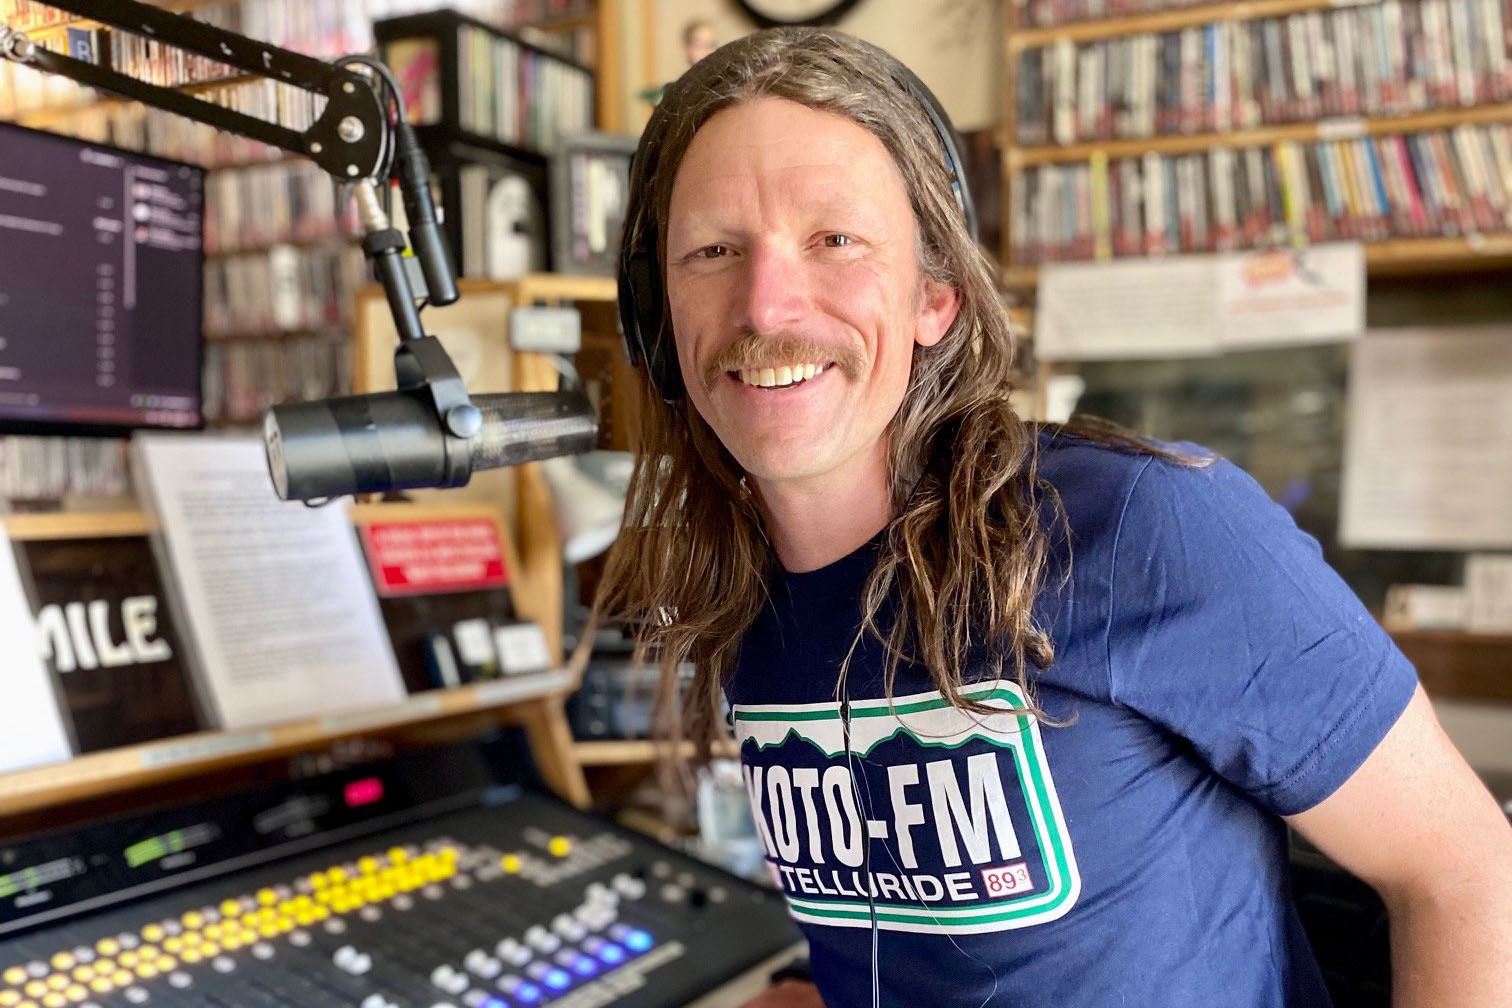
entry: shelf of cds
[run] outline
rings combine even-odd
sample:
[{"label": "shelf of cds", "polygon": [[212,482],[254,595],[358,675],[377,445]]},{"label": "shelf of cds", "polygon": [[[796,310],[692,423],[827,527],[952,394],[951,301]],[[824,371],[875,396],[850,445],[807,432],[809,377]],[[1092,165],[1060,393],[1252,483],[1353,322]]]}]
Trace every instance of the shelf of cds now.
[{"label": "shelf of cds", "polygon": [[1383,0],[1342,5],[1301,0],[1204,5],[1052,0],[1023,8],[1030,27],[1008,31],[1004,278],[1009,287],[1032,287],[1042,263],[1289,246],[1344,239],[1364,241],[1372,273],[1474,269],[1512,265],[1512,5],[1504,0]]}]

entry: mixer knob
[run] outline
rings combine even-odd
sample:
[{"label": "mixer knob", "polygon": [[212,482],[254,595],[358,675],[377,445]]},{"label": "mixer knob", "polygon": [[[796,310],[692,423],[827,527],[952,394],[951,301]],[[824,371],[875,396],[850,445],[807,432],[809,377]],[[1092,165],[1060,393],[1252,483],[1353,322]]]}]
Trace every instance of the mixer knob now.
[{"label": "mixer knob", "polygon": [[470,985],[469,979],[449,964],[443,964],[435,969],[430,976],[431,983],[439,989],[449,994],[458,995],[465,991]]},{"label": "mixer knob", "polygon": [[529,977],[552,992],[559,992],[571,986],[573,982],[571,974],[559,967],[548,963],[536,962],[529,965],[525,971]]},{"label": "mixer knob", "polygon": [[557,934],[568,941],[579,941],[586,933],[585,928],[572,917],[566,914],[560,914],[552,920],[552,930]]},{"label": "mixer knob", "polygon": [[626,899],[636,900],[642,898],[646,891],[646,885],[644,881],[622,872],[613,877],[612,883],[615,890]]},{"label": "mixer knob", "polygon": [[498,980],[497,985],[498,989],[509,995],[516,1001],[523,1005],[534,1005],[540,1003],[545,997],[544,993],[540,987],[513,974],[507,974]]},{"label": "mixer knob", "polygon": [[503,965],[499,960],[492,957],[482,949],[472,949],[464,958],[464,966],[474,974],[484,979],[492,979],[502,973]]},{"label": "mixer knob", "polygon": [[519,967],[530,961],[533,956],[530,950],[512,937],[501,940],[495,947],[495,953],[497,957],[513,966]]},{"label": "mixer knob", "polygon": [[360,1004],[360,1008],[397,1008],[399,1007],[380,994],[375,993],[367,996]]},{"label": "mixer knob", "polygon": [[349,944],[338,949],[333,955],[333,963],[341,970],[355,976],[366,975],[372,968],[372,958]]},{"label": "mixer knob", "polygon": [[661,898],[664,902],[671,903],[678,903],[683,901],[687,895],[685,890],[681,887],[670,883],[663,886],[660,891]]},{"label": "mixer knob", "polygon": [[527,944],[543,953],[550,953],[556,951],[561,945],[561,940],[539,925],[535,925],[527,930],[524,937]]}]

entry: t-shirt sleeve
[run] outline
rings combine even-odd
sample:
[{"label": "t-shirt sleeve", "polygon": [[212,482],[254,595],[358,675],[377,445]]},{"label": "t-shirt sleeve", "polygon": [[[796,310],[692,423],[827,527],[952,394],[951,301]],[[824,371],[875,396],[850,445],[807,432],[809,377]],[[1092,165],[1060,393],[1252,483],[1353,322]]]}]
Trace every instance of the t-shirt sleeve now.
[{"label": "t-shirt sleeve", "polygon": [[1293,814],[1313,807],[1331,794],[1362,764],[1403,711],[1418,681],[1414,668],[1325,560],[1317,543],[1242,470],[1224,461],[1199,469],[1151,458],[1132,485],[1118,527],[1111,576],[1113,594],[1108,631],[1109,686],[1114,698],[1185,740],[1214,771],[1277,814]]}]

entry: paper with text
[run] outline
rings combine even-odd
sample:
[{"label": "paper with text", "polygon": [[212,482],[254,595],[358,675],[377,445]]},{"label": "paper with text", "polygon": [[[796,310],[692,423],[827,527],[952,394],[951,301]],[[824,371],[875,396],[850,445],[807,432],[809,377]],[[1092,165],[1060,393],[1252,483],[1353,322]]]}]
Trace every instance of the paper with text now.
[{"label": "paper with text", "polygon": [[1344,456],[1339,538],[1343,545],[1357,548],[1405,548],[1450,550],[1512,547],[1512,345],[1512,327],[1376,330],[1354,346],[1350,366],[1350,405]]},{"label": "paper with text", "polygon": [[262,442],[252,438],[138,434],[133,441],[133,464],[144,505],[157,515],[162,531],[157,543],[193,654],[196,677],[218,727],[230,729],[399,701],[406,693],[344,500],[316,509],[277,499],[268,474]]}]

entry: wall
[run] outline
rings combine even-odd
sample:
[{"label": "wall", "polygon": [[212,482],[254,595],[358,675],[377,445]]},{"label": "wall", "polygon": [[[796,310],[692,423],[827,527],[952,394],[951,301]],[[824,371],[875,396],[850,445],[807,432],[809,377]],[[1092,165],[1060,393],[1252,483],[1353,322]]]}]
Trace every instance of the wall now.
[{"label": "wall", "polygon": [[[914,70],[939,99],[961,132],[995,125],[999,116],[1000,69],[1003,49],[1002,0],[863,0],[838,26],[891,52]],[[641,0],[652,7],[647,13],[653,23],[654,81],[670,81],[685,69],[681,38],[683,26],[693,18],[704,18],[714,25],[719,42],[726,42],[756,29],[733,0]],[[626,121],[638,129],[650,111],[642,100]],[[631,90],[646,86],[643,80]]]}]

